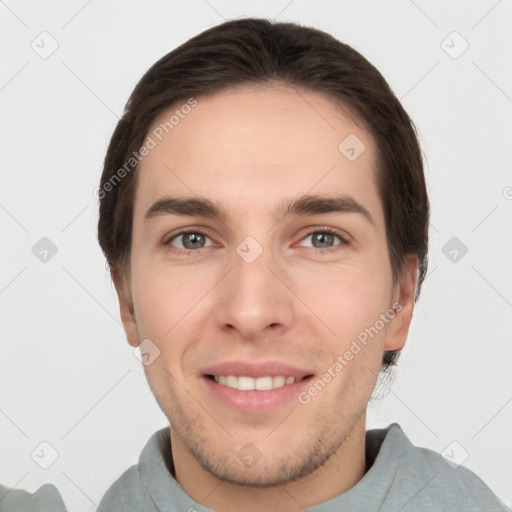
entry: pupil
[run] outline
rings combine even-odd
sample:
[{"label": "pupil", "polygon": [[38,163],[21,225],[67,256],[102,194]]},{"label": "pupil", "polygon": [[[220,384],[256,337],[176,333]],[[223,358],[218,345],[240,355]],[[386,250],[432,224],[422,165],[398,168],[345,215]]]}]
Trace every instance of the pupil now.
[{"label": "pupil", "polygon": [[317,235],[313,237],[314,240],[320,242],[318,243],[323,244],[325,245],[321,245],[321,247],[325,247],[326,242],[328,244],[332,242],[333,236],[332,234],[324,233],[318,233]]},{"label": "pupil", "polygon": [[184,246],[188,249],[192,249],[197,247],[197,245],[201,245],[200,244],[203,239],[203,235],[195,233],[189,233],[191,234],[186,234],[184,238]]}]

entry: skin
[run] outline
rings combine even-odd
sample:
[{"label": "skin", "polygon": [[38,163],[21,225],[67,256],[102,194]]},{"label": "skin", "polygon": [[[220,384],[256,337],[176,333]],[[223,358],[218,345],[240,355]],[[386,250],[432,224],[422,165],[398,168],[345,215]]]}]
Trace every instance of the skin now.
[{"label": "skin", "polygon": [[[295,511],[322,503],[352,488],[365,475],[365,425],[367,404],[376,383],[384,350],[403,348],[412,316],[418,269],[417,256],[408,256],[403,277],[394,283],[389,259],[383,211],[376,184],[376,146],[371,136],[354,117],[322,95],[274,84],[226,90],[198,100],[198,104],[142,161],[136,190],[130,267],[127,275],[115,272],[114,279],[128,342],[134,347],[148,337],[161,353],[145,370],[152,392],[169,420],[176,479],[188,495],[205,506],[222,512],[238,511],[242,502],[246,511]],[[310,370],[319,378],[362,332],[398,301],[402,309],[306,406],[293,399],[275,410],[257,415],[235,411],[206,395],[200,371],[210,364],[228,359],[277,360]],[[274,211],[284,200],[306,194],[348,194],[370,212],[374,224],[359,213],[327,213],[311,216],[274,217]],[[167,195],[208,198],[225,206],[229,213],[227,220],[172,215],[144,221],[145,213],[155,201]],[[182,255],[184,236],[169,239],[179,228],[202,228],[208,232],[204,246]],[[355,161],[349,161],[337,147],[350,134],[355,134],[367,147]],[[263,253],[249,265],[235,250],[248,235],[261,245]],[[311,234],[332,226],[351,242],[347,245],[335,236],[325,249],[314,245]],[[252,467],[245,467],[235,455],[249,441],[262,456]],[[175,107],[155,119],[152,129],[169,118]]]}]

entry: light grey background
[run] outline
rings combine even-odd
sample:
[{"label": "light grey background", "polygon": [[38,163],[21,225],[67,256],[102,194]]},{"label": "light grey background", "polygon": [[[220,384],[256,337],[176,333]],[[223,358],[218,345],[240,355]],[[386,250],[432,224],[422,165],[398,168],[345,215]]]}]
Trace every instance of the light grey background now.
[{"label": "light grey background", "polygon": [[[97,187],[108,142],[130,92],[150,65],[188,38],[226,19],[255,16],[294,21],[324,30],[359,50],[383,73],[418,127],[425,158],[432,213],[429,272],[414,317],[411,332],[393,382],[379,388],[386,395],[369,410],[368,428],[398,422],[414,443],[446,453],[476,472],[510,507],[512,503],[512,264],[512,153],[510,149],[512,130],[512,5],[510,1],[328,1],[321,3],[301,0],[264,2],[201,0],[183,2],[101,1],[42,2],[8,0],[0,3],[1,49],[0,101],[2,106],[0,216],[2,230],[0,288],[1,341],[0,454],[0,482],[33,491],[47,481],[57,484],[70,511],[93,511],[104,491],[136,459],[151,433],[167,424],[150,392],[139,362],[124,338],[116,297],[96,238],[97,204],[92,191]],[[32,250],[44,236],[51,240],[58,252],[43,263]],[[59,456],[47,470],[38,466],[52,461],[53,449]],[[468,248],[463,256],[460,242]]]}]

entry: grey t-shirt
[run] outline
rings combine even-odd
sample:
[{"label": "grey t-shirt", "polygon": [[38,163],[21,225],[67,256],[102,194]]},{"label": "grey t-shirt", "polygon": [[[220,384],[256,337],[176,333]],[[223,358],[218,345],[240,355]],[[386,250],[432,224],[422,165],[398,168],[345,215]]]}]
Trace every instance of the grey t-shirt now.
[{"label": "grey t-shirt", "polygon": [[[363,478],[352,488],[335,498],[308,509],[309,512],[399,512],[445,511],[454,512],[504,512],[509,510],[473,472],[461,466],[453,468],[438,454],[430,450],[413,446],[398,424],[394,423],[389,428],[366,431],[366,456],[369,469]],[[190,498],[183,490],[173,476],[174,471],[169,436],[169,429],[165,428],[155,433],[150,439],[143,450],[138,463],[127,470],[111,486],[100,501],[98,512],[182,512],[193,509],[199,512],[212,512]]]}]

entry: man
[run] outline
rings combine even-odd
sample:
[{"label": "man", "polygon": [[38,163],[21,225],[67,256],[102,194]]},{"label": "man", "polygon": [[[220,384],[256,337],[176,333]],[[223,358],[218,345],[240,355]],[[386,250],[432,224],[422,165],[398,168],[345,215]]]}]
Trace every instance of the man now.
[{"label": "man", "polygon": [[413,124],[379,72],[356,51],[319,30],[256,19],[242,19],[225,23],[201,33],[158,61],[139,82],[115,131],[108,150],[98,195],[100,200],[99,241],[111,269],[127,339],[133,347],[140,346],[147,380],[170,425],[150,438],[137,465],[127,470],[109,489],[98,507],[105,511],[244,511],[435,510],[506,510],[488,488],[469,469],[451,467],[436,453],[413,446],[396,423],[387,429],[365,432],[366,408],[380,372],[395,364],[406,338],[427,265],[429,207],[420,151]]}]

